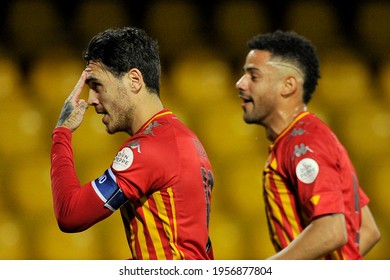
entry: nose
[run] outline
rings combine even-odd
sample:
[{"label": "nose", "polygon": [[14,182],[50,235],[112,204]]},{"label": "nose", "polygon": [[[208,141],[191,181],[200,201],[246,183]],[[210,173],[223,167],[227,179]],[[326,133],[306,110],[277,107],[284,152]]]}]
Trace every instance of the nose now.
[{"label": "nose", "polygon": [[99,100],[97,96],[97,94],[94,90],[90,89],[88,95],[88,103],[89,105],[93,105],[94,106],[99,104]]},{"label": "nose", "polygon": [[237,89],[241,90],[243,86],[243,83],[245,76],[244,74],[236,83],[235,85],[236,89]]}]

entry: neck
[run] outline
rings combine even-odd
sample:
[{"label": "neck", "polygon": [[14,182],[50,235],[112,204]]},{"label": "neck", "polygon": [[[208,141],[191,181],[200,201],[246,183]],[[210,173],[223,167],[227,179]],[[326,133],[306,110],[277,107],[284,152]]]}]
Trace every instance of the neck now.
[{"label": "neck", "polygon": [[278,111],[274,117],[270,121],[268,125],[265,125],[267,138],[269,140],[272,142],[277,138],[280,133],[284,130],[294,121],[297,116],[303,112],[307,111],[306,105],[302,104],[293,108],[290,110],[282,110]]},{"label": "neck", "polygon": [[143,102],[139,102],[138,105],[135,109],[133,122],[131,126],[131,131],[128,132],[130,136],[132,136],[151,118],[156,114],[162,110],[164,109],[164,107],[161,101],[157,95],[153,94],[152,94],[146,98]]}]

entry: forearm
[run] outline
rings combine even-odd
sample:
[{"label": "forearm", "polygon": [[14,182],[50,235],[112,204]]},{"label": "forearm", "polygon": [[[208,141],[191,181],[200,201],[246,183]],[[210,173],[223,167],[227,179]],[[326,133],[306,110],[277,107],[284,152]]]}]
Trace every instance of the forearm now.
[{"label": "forearm", "polygon": [[84,186],[80,185],[74,166],[73,154],[71,144],[71,132],[64,128],[56,128],[53,133],[51,156],[51,177],[53,201],[55,215],[60,228],[66,232],[76,232],[84,230],[101,220],[113,213],[104,207],[102,201],[98,197],[89,183]]},{"label": "forearm", "polygon": [[347,241],[347,235],[344,217],[341,213],[336,215],[328,215],[315,220],[305,228],[301,234],[296,238],[285,248],[276,254],[270,257],[269,259],[278,260],[276,259],[285,260],[309,260],[320,259],[328,254],[344,245]]},{"label": "forearm", "polygon": [[381,238],[381,234],[369,209],[368,206],[366,206],[362,208],[362,224],[360,230],[360,239],[359,246],[361,255],[363,256],[367,254]]}]

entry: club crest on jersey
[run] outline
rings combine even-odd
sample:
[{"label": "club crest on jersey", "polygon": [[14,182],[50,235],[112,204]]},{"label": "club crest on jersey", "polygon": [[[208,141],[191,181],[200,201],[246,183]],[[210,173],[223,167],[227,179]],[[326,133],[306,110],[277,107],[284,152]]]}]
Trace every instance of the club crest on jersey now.
[{"label": "club crest on jersey", "polygon": [[126,147],[119,151],[114,160],[112,165],[113,169],[117,170],[118,171],[122,171],[130,167],[133,162],[134,157],[133,152],[129,147]]},{"label": "club crest on jersey", "polygon": [[296,174],[298,179],[302,182],[306,184],[309,184],[314,182],[318,175],[319,171],[319,167],[318,163],[314,160],[310,158],[304,158],[297,164],[296,169]]}]

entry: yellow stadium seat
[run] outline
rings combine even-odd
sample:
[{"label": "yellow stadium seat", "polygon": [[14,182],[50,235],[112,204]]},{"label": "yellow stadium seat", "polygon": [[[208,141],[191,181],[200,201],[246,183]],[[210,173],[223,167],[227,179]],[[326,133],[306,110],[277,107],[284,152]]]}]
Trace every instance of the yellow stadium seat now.
[{"label": "yellow stadium seat", "polygon": [[186,54],[186,48],[198,43],[201,39],[200,21],[200,16],[194,4],[188,1],[179,0],[177,1],[167,0],[169,1],[156,1],[147,7],[145,17],[145,29],[147,33],[159,42],[161,57],[169,63],[181,52],[177,50],[183,50]]},{"label": "yellow stadium seat", "polygon": [[366,259],[372,260],[385,259],[389,259],[390,255],[388,249],[390,245],[390,231],[388,219],[390,215],[390,207],[387,199],[390,195],[390,190],[388,187],[390,183],[390,159],[389,154],[378,157],[373,157],[370,162],[366,163],[366,167],[362,173],[366,175],[367,179],[364,183],[363,188],[369,196],[371,200],[369,207],[375,218],[382,235],[379,246],[375,246],[371,252],[367,255]]},{"label": "yellow stadium seat", "polygon": [[[347,112],[360,104],[364,104],[365,100],[372,98],[371,76],[369,67],[367,62],[363,60],[359,54],[348,48],[341,48],[326,51],[321,55],[320,60],[321,79],[319,81],[318,90],[313,96],[313,100],[319,101],[324,107],[327,110],[339,113]],[[353,103],[353,107],[349,105]]]},{"label": "yellow stadium seat", "polygon": [[248,50],[246,43],[250,38],[259,33],[263,33],[269,31],[270,25],[270,19],[266,10],[259,1],[243,1],[232,0],[228,1],[223,1],[218,4],[214,17],[215,35],[218,49],[223,53],[234,63],[242,63]]},{"label": "yellow stadium seat", "polygon": [[[81,50],[79,55],[77,55],[70,49],[65,46],[50,50],[40,55],[33,63],[29,72],[29,85],[35,96],[34,100],[50,118],[53,127],[56,122],[64,102],[74,87],[85,67],[85,64],[81,56]],[[84,99],[87,96],[85,90]]]},{"label": "yellow stadium seat", "polygon": [[105,29],[122,27],[131,24],[131,20],[127,12],[123,1],[119,0],[86,0],[81,2],[76,6],[75,15],[72,24],[72,30],[79,40],[79,46],[84,48],[93,36],[100,32],[104,31]]},{"label": "yellow stadium seat", "polygon": [[0,155],[4,156],[8,161],[18,155],[23,155],[39,151],[46,150],[47,146],[47,141],[51,135],[45,133],[45,119],[41,111],[26,99],[16,95],[14,95],[6,99],[5,103],[0,103],[0,118],[4,121],[2,125],[2,133],[3,137],[0,138]]},{"label": "yellow stadium seat", "polygon": [[386,59],[380,66],[379,73],[379,85],[381,93],[381,97],[383,98],[383,101],[390,105],[390,59]]},{"label": "yellow stadium seat", "polygon": [[[20,219],[15,219],[14,213],[9,213],[5,207],[0,207],[0,260],[15,260],[28,259],[30,255],[29,254],[29,249],[28,236],[24,234],[25,231],[21,223]],[[2,205],[6,205],[3,202]]]},{"label": "yellow stadium seat", "polygon": [[356,23],[357,29],[361,38],[361,43],[368,56],[369,56],[375,60],[380,60],[384,57],[388,56],[388,48],[390,44],[389,20],[390,16],[390,2],[386,1],[379,1],[376,0],[372,1],[363,1],[359,6]]},{"label": "yellow stadium seat", "polygon": [[40,234],[35,236],[34,241],[41,246],[37,246],[36,251],[37,258],[44,260],[89,260],[104,259],[103,249],[97,236],[98,234],[99,226],[92,228],[80,233],[64,233],[60,231],[54,218],[54,215],[49,219],[47,217],[45,223],[43,220],[35,226],[39,227]]},{"label": "yellow stadium seat", "polygon": [[18,61],[12,57],[5,51],[0,51],[0,83],[2,86],[0,93],[0,99],[1,103],[8,102],[6,101],[8,98],[12,98],[12,96],[22,97],[21,86],[20,88],[21,78],[21,70],[18,64]]},{"label": "yellow stadium seat", "polygon": [[34,1],[24,0],[18,0],[16,1],[11,1],[5,21],[11,39],[12,51],[25,59],[29,59],[43,52],[50,47],[61,45],[66,39],[66,32],[62,21],[52,1],[38,0]]},{"label": "yellow stadium seat", "polygon": [[388,144],[390,140],[390,114],[385,106],[375,100],[366,100],[362,106],[357,107],[352,104],[345,105],[353,107],[348,113],[338,115],[338,124],[336,132],[339,136],[355,161],[357,169],[361,169],[362,173],[367,173],[367,164],[374,160],[374,161],[382,159],[390,155],[390,148]]},{"label": "yellow stadium seat", "polygon": [[292,30],[306,37],[314,43],[319,52],[321,52],[326,49],[342,46],[344,44],[343,40],[343,36],[340,32],[334,7],[327,1],[316,1],[303,0],[299,1],[291,1],[288,6],[286,13],[286,25],[289,30]]},{"label": "yellow stadium seat", "polygon": [[[7,175],[14,179],[12,179],[9,185],[9,193],[20,212],[30,216],[29,219],[35,219],[44,216],[48,213],[52,213],[52,200],[50,186],[50,158],[49,153],[46,149],[45,151],[38,151],[29,155],[24,155],[20,161],[10,163],[10,169]],[[47,145],[51,142],[47,141]]]}]

